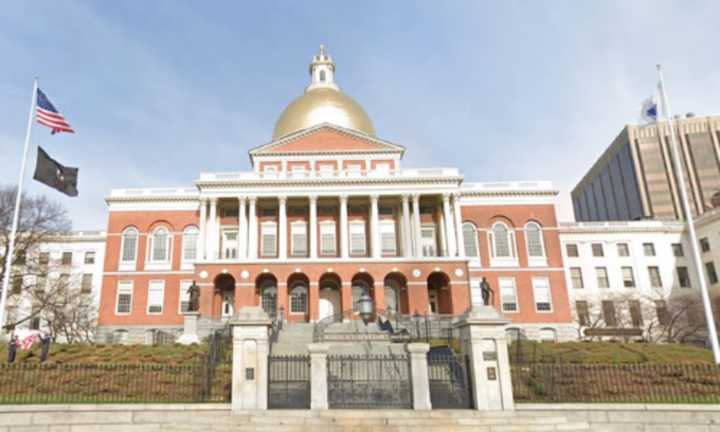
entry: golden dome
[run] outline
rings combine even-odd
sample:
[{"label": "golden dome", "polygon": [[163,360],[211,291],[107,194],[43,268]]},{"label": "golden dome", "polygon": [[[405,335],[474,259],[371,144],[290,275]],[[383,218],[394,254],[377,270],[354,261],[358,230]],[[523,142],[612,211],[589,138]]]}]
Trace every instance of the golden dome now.
[{"label": "golden dome", "polygon": [[312,79],[304,94],[293,101],[286,107],[276,123],[272,138],[276,140],[297,131],[324,123],[330,123],[369,135],[374,136],[375,132],[372,122],[363,108],[354,100],[342,92],[334,82],[335,65],[330,57],[325,54],[324,48],[321,44],[320,53],[314,57],[313,62],[310,66],[310,72]]}]

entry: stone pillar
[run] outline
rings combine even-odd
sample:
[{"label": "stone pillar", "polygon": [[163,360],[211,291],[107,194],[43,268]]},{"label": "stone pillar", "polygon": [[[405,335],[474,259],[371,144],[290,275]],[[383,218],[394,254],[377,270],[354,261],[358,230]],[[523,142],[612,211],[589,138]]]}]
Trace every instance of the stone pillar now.
[{"label": "stone pillar", "polygon": [[410,359],[410,369],[412,385],[413,399],[413,410],[429,410],[432,408],[430,394],[428,365],[427,358],[427,354],[430,348],[428,343],[410,343],[405,346]]},{"label": "stone pillar", "polygon": [[371,242],[371,256],[374,258],[381,258],[381,251],[379,227],[379,213],[378,204],[379,196],[375,194],[370,196],[371,204],[370,236]]},{"label": "stone pillar", "polygon": [[317,258],[318,254],[318,247],[317,214],[317,196],[311,195],[309,199],[309,238],[310,258]]},{"label": "stone pillar", "polygon": [[249,218],[248,251],[248,259],[256,259],[258,251],[257,237],[258,233],[257,216],[257,209],[256,205],[257,199],[256,197],[249,197]]},{"label": "stone pillar", "polygon": [[460,197],[457,193],[453,195],[453,215],[455,223],[455,233],[457,245],[457,256],[463,258],[465,257],[465,250],[463,233],[462,226],[462,217],[460,203]]},{"label": "stone pillar", "polygon": [[480,410],[514,410],[514,404],[508,352],[505,330],[509,322],[493,306],[473,306],[460,319],[456,325],[459,329],[462,345],[462,352],[470,357],[470,371],[475,409]]},{"label": "stone pillar", "polygon": [[348,195],[340,195],[340,221],[339,226],[341,253],[341,258],[348,258],[349,256],[348,226]]},{"label": "stone pillar", "polygon": [[437,221],[437,231],[439,239],[439,243],[437,249],[437,256],[441,256],[445,257],[449,256],[448,249],[448,245],[446,233],[446,227],[445,218],[442,209],[438,208],[435,214]]},{"label": "stone pillar", "polygon": [[456,256],[457,252],[456,247],[456,234],[454,225],[454,220],[451,213],[450,200],[450,194],[443,194],[443,217],[445,224],[445,238],[447,246],[447,256]]},{"label": "stone pillar", "polygon": [[279,196],[278,199],[279,209],[278,226],[279,248],[277,256],[280,259],[286,259],[288,247],[287,238],[288,240],[287,231],[287,198],[284,196]]},{"label": "stone pillar", "polygon": [[183,313],[184,319],[184,330],[182,336],[178,339],[177,343],[187,345],[195,343],[199,343],[198,330],[198,321],[200,313],[196,311],[189,311]]},{"label": "stone pillar", "polygon": [[208,243],[207,258],[210,260],[216,260],[219,258],[218,251],[218,242],[219,238],[218,231],[217,210],[217,198],[211,198],[210,203],[210,215],[209,217],[210,221],[209,238]]},{"label": "stone pillar", "polygon": [[238,233],[237,240],[238,256],[239,260],[245,260],[247,257],[248,244],[247,237],[247,232],[246,197],[238,197],[239,204],[238,221]]},{"label": "stone pillar", "polygon": [[311,410],[327,410],[329,407],[328,400],[327,375],[327,356],[330,348],[329,344],[317,343],[308,344],[308,351],[310,355],[311,361],[310,367],[311,371]]},{"label": "stone pillar", "polygon": [[420,197],[417,193],[412,196],[413,204],[414,237],[415,245],[415,257],[422,257],[421,232],[420,204],[419,202]]},{"label": "stone pillar", "polygon": [[269,342],[267,333],[272,322],[260,306],[246,306],[241,308],[234,318],[229,323],[232,329],[233,343],[232,388],[232,412],[237,414],[245,410],[267,410],[267,394]]},{"label": "stone pillar", "polygon": [[413,256],[413,241],[412,239],[410,217],[409,196],[405,194],[402,197],[402,227],[404,243],[403,246],[403,257],[409,257]]},{"label": "stone pillar", "polygon": [[199,225],[198,252],[198,260],[205,260],[205,254],[207,238],[207,199],[201,199],[200,201],[199,216],[200,220]]}]

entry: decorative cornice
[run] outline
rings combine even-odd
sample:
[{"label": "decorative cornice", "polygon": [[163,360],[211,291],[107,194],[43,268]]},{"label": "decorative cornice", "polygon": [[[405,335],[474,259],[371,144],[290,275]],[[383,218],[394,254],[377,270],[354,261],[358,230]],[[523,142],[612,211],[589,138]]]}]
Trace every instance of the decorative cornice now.
[{"label": "decorative cornice", "polygon": [[463,181],[463,176],[445,176],[431,177],[419,176],[417,177],[356,177],[334,178],[301,178],[289,179],[285,178],[267,179],[209,180],[196,180],[195,183],[199,188],[206,188],[236,186],[268,187],[289,186],[348,185],[367,184],[402,184],[406,183],[423,184],[435,184],[440,183],[457,185]]}]

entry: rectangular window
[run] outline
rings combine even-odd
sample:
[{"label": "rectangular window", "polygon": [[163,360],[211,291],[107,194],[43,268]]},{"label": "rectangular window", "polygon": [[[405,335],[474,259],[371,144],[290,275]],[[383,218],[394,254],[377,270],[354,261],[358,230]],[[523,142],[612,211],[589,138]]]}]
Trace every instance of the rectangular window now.
[{"label": "rectangular window", "polygon": [[73,252],[62,252],[61,264],[64,265],[71,265],[72,263]]},{"label": "rectangular window", "polygon": [[661,326],[667,326],[670,322],[670,315],[668,310],[666,300],[655,300],[655,305],[658,322]]},{"label": "rectangular window", "polygon": [[422,256],[427,257],[437,256],[436,247],[436,235],[435,226],[431,225],[421,226],[421,236]]},{"label": "rectangular window", "polygon": [[38,292],[42,292],[45,290],[47,283],[47,274],[43,273],[42,273],[37,276],[36,275],[36,280],[35,291]]},{"label": "rectangular window", "polygon": [[395,224],[395,220],[382,220],[380,223],[380,233],[381,239],[382,255],[389,256],[395,256],[397,253],[397,248]]},{"label": "rectangular window", "polygon": [[60,274],[58,281],[58,289],[60,290],[64,290],[69,288],[70,279],[70,275],[67,273],[62,273],[64,274]]},{"label": "rectangular window", "polygon": [[602,257],[604,256],[604,252],[603,245],[600,243],[594,243],[591,245],[592,251],[592,255],[595,257]]},{"label": "rectangular window", "polygon": [[81,286],[81,293],[87,294],[92,292],[92,289],[93,275],[87,273],[82,275]]},{"label": "rectangular window", "polygon": [[625,266],[620,269],[622,270],[623,282],[624,287],[629,288],[633,288],[635,287],[635,283],[634,278],[632,267]]},{"label": "rectangular window", "polygon": [[41,252],[39,255],[39,260],[38,258],[39,265],[43,267],[47,267],[49,263],[49,253],[47,252]]},{"label": "rectangular window", "polygon": [[643,243],[643,248],[644,256],[649,257],[656,256],[654,244],[652,243]]},{"label": "rectangular window", "polygon": [[320,255],[336,255],[336,249],[337,245],[336,236],[336,227],[335,222],[329,221],[325,221],[320,223]]},{"label": "rectangular window", "polygon": [[84,255],[84,264],[89,265],[94,264],[95,262],[95,252],[93,251],[86,251]]},{"label": "rectangular window", "polygon": [[638,328],[643,326],[643,319],[640,301],[636,300],[629,300],[629,309],[631,318],[631,322],[633,327]]},{"label": "rectangular window", "polygon": [[541,312],[548,312],[552,311],[552,304],[551,289],[549,279],[545,277],[536,277],[532,279],[533,291],[535,303],[536,311]]},{"label": "rectangular window", "polygon": [[197,248],[198,244],[199,232],[193,229],[194,230],[187,230],[183,235],[183,249],[182,260],[186,262],[195,260],[197,257]]},{"label": "rectangular window", "polygon": [[655,266],[649,266],[648,271],[651,287],[656,288],[661,288],[662,286],[662,282],[659,267]]},{"label": "rectangular window", "polygon": [[706,270],[709,283],[711,284],[715,284],[718,282],[718,278],[715,267],[713,262],[706,262],[705,265]]},{"label": "rectangular window", "polygon": [[390,163],[384,162],[380,162],[382,163],[377,163],[375,167],[375,171],[381,174],[389,174],[391,170],[391,166]]},{"label": "rectangular window", "polygon": [[576,289],[580,289],[584,288],[583,280],[582,275],[582,271],[580,267],[571,267],[570,270],[571,279],[572,287]]},{"label": "rectangular window", "polygon": [[362,173],[362,166],[359,164],[351,164],[347,165],[347,172],[349,176],[360,176]]},{"label": "rectangular window", "polygon": [[470,279],[471,295],[471,300],[473,305],[481,306],[485,304],[482,297],[482,292],[481,285],[482,279]]},{"label": "rectangular window", "polygon": [[603,318],[607,327],[613,327],[617,326],[616,314],[614,302],[611,300],[604,300],[602,302]]},{"label": "rectangular window", "polygon": [[161,280],[154,281],[150,281],[148,288],[148,301],[147,314],[160,314],[163,312],[164,296],[164,287],[165,283]]},{"label": "rectangular window", "polygon": [[629,245],[626,243],[618,243],[617,246],[617,250],[618,256],[622,257],[626,257],[630,256]]},{"label": "rectangular window", "polygon": [[704,254],[705,253],[710,251],[710,243],[708,238],[706,237],[699,239],[701,250]]},{"label": "rectangular window", "polygon": [[120,315],[129,314],[131,313],[131,311],[133,300],[133,281],[119,281],[117,287],[116,314]]},{"label": "rectangular window", "polygon": [[179,307],[179,312],[184,313],[189,311],[190,297],[188,290],[192,284],[192,280],[180,280]]},{"label": "rectangular window", "polygon": [[303,165],[293,165],[291,169],[291,176],[294,177],[305,177],[306,167]]},{"label": "rectangular window", "polygon": [[578,245],[576,244],[566,244],[566,253],[568,257],[577,257],[579,256]]},{"label": "rectangular window", "polygon": [[596,267],[596,272],[597,284],[598,288],[603,288],[605,289],[610,287],[608,274],[607,269],[606,267]]},{"label": "rectangular window", "polygon": [[365,221],[353,221],[349,223],[350,239],[350,255],[366,255]]},{"label": "rectangular window", "polygon": [[261,257],[275,257],[277,254],[277,224],[274,222],[263,222],[261,225]]},{"label": "rectangular window", "polygon": [[578,319],[579,326],[586,326],[590,325],[590,321],[589,308],[587,301],[576,301],[576,311]]},{"label": "rectangular window", "polygon": [[676,257],[682,257],[684,256],[684,252],[683,247],[681,243],[673,243],[672,246],[673,255]]},{"label": "rectangular window", "polygon": [[308,245],[307,224],[304,222],[293,222],[291,225],[291,254],[294,256],[306,256],[308,252]]},{"label": "rectangular window", "polygon": [[688,268],[684,266],[677,266],[676,269],[679,285],[682,288],[690,288],[691,286],[690,278],[689,277]]},{"label": "rectangular window", "polygon": [[317,167],[319,168],[320,177],[332,177],[334,173],[334,165],[330,164],[321,164]]},{"label": "rectangular window", "polygon": [[498,281],[500,289],[502,308],[503,312],[518,312],[517,292],[514,278],[499,278]]}]

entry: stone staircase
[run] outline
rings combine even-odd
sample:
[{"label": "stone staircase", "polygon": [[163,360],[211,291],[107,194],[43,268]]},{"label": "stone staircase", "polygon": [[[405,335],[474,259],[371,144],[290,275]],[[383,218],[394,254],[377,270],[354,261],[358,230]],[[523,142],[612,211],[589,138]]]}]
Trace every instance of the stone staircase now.
[{"label": "stone staircase", "polygon": [[[335,322],[325,329],[326,343],[330,345],[330,355],[386,355],[391,354],[396,355],[404,353],[404,344],[390,342],[386,333],[381,331],[375,323],[370,323],[366,326],[362,321]],[[279,333],[277,341],[272,346],[272,355],[308,355],[307,345],[313,342],[314,323],[291,323],[287,322]]]},{"label": "stone staircase", "polygon": [[467,410],[447,410],[425,411],[399,410],[339,410],[317,411],[275,410],[262,413],[258,412],[250,412],[231,417],[233,425],[226,429],[242,432],[428,432],[513,432],[567,431],[571,432],[590,431],[588,422],[570,422],[564,416],[521,412],[487,412]]}]

